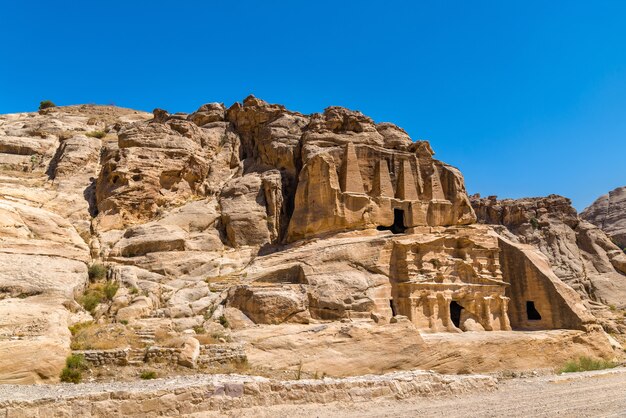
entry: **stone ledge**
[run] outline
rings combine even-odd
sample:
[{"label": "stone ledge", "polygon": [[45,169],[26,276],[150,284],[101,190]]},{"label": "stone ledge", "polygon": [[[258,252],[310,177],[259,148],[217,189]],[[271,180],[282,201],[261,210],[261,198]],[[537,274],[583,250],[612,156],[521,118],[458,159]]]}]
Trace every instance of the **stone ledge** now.
[{"label": "stone ledge", "polygon": [[0,389],[0,417],[28,416],[139,416],[188,414],[209,411],[220,411],[255,406],[266,406],[282,404],[323,403],[342,401],[356,402],[375,399],[400,399],[418,396],[433,396],[457,394],[480,390],[494,390],[498,379],[482,375],[445,375],[424,371],[410,371],[378,375],[369,375],[337,379],[332,378],[283,381],[254,376],[230,375],[203,375],[153,380],[149,382],[131,382],[108,384],[70,384],[27,386],[5,386]]}]

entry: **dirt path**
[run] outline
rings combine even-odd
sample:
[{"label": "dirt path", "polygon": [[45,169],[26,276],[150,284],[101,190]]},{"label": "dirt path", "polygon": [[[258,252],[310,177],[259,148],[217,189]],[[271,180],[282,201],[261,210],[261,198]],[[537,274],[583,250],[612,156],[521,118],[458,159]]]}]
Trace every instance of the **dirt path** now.
[{"label": "dirt path", "polygon": [[548,376],[502,381],[495,392],[470,394],[434,399],[416,399],[397,401],[375,401],[352,405],[342,404],[264,407],[230,412],[229,416],[290,417],[403,417],[407,416],[432,417],[451,417],[455,416],[472,417],[528,416],[539,417],[619,417],[626,416],[626,367],[607,371],[579,373],[560,376]]}]

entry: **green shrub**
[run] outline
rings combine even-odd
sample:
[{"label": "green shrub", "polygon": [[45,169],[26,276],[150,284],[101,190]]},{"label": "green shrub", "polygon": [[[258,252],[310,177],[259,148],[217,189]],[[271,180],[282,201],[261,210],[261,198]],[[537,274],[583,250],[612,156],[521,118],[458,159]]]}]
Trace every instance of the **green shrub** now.
[{"label": "green shrub", "polygon": [[140,378],[144,380],[149,380],[154,379],[157,377],[155,371],[143,371],[140,376]]},{"label": "green shrub", "polygon": [[48,100],[43,100],[45,101],[41,101],[39,106],[39,110],[41,110],[49,108],[56,107],[56,106],[52,101]]},{"label": "green shrub", "polygon": [[92,289],[88,289],[85,293],[80,300],[80,302],[84,309],[92,313],[99,303],[101,303],[105,296],[102,291],[98,288],[94,288]]},{"label": "green shrub", "polygon": [[104,294],[108,300],[112,300],[119,288],[118,284],[112,281],[108,281],[105,285],[103,291],[104,289]]},{"label": "green shrub", "polygon": [[68,328],[73,336],[75,336],[80,331],[93,325],[93,321],[88,321],[84,322],[80,322],[73,325],[69,327]]},{"label": "green shrub", "polygon": [[128,325],[129,321],[128,323],[128,320],[120,320],[120,323],[124,325]]},{"label": "green shrub", "polygon": [[66,367],[62,371],[60,377],[61,382],[73,383],[76,384],[81,382],[82,378],[82,372],[79,370],[70,369]]},{"label": "green shrub", "polygon": [[617,367],[617,364],[611,361],[600,359],[595,359],[585,356],[581,356],[578,360],[568,361],[565,365],[560,371],[562,373],[580,372],[583,371],[600,370]]},{"label": "green shrub", "polygon": [[66,367],[62,371],[59,379],[63,382],[75,383],[76,384],[81,382],[82,378],[82,371],[87,368],[85,362],[83,355],[71,355],[66,358]]},{"label": "green shrub", "polygon": [[139,289],[136,287],[132,287],[130,291],[130,294],[135,295],[139,293]]},{"label": "green shrub", "polygon": [[220,323],[224,328],[228,328],[229,326],[229,325],[228,321],[224,315],[222,315],[219,317],[219,321]]},{"label": "green shrub", "polygon": [[539,227],[539,222],[536,217],[532,217],[530,220],[531,226],[532,224],[533,229],[538,229]]},{"label": "green shrub", "polygon": [[97,131],[99,130],[95,131],[87,132],[85,135],[89,137],[92,137],[100,139],[104,138],[106,135],[106,133],[102,131]]},{"label": "green shrub", "polygon": [[103,264],[95,263],[90,266],[88,270],[89,277],[91,281],[101,280],[105,278],[107,273],[107,269]]},{"label": "green shrub", "polygon": [[204,328],[201,326],[194,326],[193,329],[196,334],[204,334],[206,332]]}]

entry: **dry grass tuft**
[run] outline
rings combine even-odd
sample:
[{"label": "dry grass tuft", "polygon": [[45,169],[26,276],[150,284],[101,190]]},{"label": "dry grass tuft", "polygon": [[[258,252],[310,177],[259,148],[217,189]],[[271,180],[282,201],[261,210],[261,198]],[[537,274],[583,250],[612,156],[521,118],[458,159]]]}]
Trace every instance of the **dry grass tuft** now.
[{"label": "dry grass tuft", "polygon": [[70,328],[73,335],[70,347],[73,350],[85,350],[108,349],[131,347],[140,349],[142,345],[138,337],[133,330],[120,324],[96,324],[92,322],[85,323],[77,324]]}]

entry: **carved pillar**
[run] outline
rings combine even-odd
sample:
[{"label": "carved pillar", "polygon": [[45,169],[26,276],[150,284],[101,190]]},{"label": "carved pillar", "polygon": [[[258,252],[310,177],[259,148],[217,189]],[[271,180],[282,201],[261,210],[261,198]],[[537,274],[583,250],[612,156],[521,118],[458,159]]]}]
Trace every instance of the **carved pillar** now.
[{"label": "carved pillar", "polygon": [[433,163],[433,172],[431,177],[432,191],[432,200],[447,200],[440,180],[439,172],[436,165]]},{"label": "carved pillar", "polygon": [[500,296],[501,312],[502,318],[501,323],[502,321],[501,330],[504,330],[508,331],[512,330],[510,323],[510,321],[508,315],[508,305],[510,298],[504,296]]},{"label": "carved pillar", "polygon": [[444,294],[440,294],[440,300],[443,305],[443,312],[441,312],[441,316],[443,324],[447,330],[451,331],[456,329],[455,325],[452,323],[450,309],[450,304],[452,300],[451,296]]},{"label": "carved pillar", "polygon": [[418,196],[412,168],[409,160],[404,159],[401,163],[398,177],[396,193],[396,197],[401,200],[418,200]]},{"label": "carved pillar", "polygon": [[487,296],[482,298],[483,308],[483,322],[482,324],[486,331],[493,331],[493,320],[491,310],[491,304],[492,296]]},{"label": "carved pillar", "polygon": [[438,331],[437,319],[439,314],[438,303],[436,294],[430,294],[426,297],[426,301],[428,305],[429,319],[429,326],[430,330],[434,332]]},{"label": "carved pillar", "polygon": [[393,186],[391,180],[387,163],[386,159],[380,159],[375,168],[374,182],[372,192],[372,196],[377,196],[393,198],[394,196]]},{"label": "carved pillar", "polygon": [[353,143],[349,142],[346,146],[341,173],[341,187],[344,192],[365,194],[363,182],[361,175],[355,148]]}]

